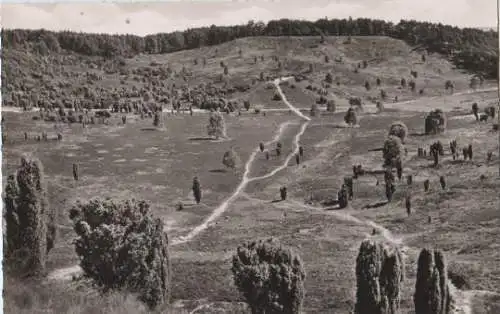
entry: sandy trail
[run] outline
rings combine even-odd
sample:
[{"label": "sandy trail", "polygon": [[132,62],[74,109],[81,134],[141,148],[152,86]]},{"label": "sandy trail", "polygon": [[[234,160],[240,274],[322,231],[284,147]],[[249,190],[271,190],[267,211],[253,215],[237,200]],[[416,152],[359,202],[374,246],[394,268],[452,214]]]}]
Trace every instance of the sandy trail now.
[{"label": "sandy trail", "polygon": [[[286,159],[282,165],[266,175],[251,178],[249,175],[252,164],[260,150],[259,150],[258,146],[251,155],[245,165],[245,169],[242,180],[231,196],[215,209],[207,219],[201,224],[195,227],[191,232],[186,235],[172,240],[171,245],[173,246],[184,243],[194,238],[201,232],[209,227],[210,223],[216,219],[227,210],[228,206],[237,198],[250,182],[265,179],[273,176],[280,171],[286,168],[294,155],[298,153],[300,144],[300,139],[307,127],[308,123],[304,123],[294,139],[294,151],[288,155]],[[287,80],[292,78],[275,79],[274,83],[278,92],[287,106],[296,114],[310,122],[310,118],[301,113],[299,110],[289,103],[279,85],[280,82]],[[284,131],[286,125],[290,124],[292,122],[286,122],[282,124],[278,133],[272,141],[265,143],[265,147],[278,140]]]}]

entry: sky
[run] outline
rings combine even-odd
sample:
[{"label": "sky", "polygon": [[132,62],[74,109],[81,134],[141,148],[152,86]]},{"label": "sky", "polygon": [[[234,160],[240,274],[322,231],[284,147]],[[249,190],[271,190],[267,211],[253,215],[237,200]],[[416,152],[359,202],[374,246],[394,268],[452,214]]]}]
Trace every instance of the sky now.
[{"label": "sky", "polygon": [[464,27],[497,27],[497,7],[496,0],[283,0],[265,1],[261,0],[247,1],[235,0],[231,1],[223,0],[212,1],[174,0],[158,2],[144,2],[132,1],[117,3],[70,1],[46,4],[33,0],[29,3],[21,3],[10,0],[2,0],[0,7],[1,15],[0,24],[5,28],[14,28],[81,31],[95,33],[112,33],[144,35],[162,32],[168,32],[203,26],[244,24],[250,20],[267,22],[272,19],[284,18],[314,20],[325,17],[332,18],[365,17],[383,19],[397,23],[401,19],[413,19],[421,21],[439,22]]}]

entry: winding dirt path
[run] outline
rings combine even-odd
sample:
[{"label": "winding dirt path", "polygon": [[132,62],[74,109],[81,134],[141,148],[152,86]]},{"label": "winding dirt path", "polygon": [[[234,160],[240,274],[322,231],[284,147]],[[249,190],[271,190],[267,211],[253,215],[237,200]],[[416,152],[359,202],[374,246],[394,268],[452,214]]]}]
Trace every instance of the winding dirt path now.
[{"label": "winding dirt path", "polygon": [[[222,214],[226,211],[229,205],[240,196],[240,194],[246,187],[250,183],[259,180],[265,179],[273,176],[277,173],[286,168],[294,155],[298,153],[300,144],[300,139],[307,127],[308,122],[303,123],[300,130],[294,138],[294,151],[288,155],[286,159],[281,166],[275,169],[271,172],[265,175],[257,177],[249,177],[251,167],[259,151],[258,146],[250,156],[245,165],[245,169],[242,180],[232,195],[221,204],[212,212],[210,216],[206,218],[204,222],[197,226],[185,236],[180,237],[172,240],[171,245],[173,246],[187,242],[209,227],[211,222],[218,218]],[[279,85],[280,82],[291,79],[292,78],[282,78],[274,81],[274,84],[278,92],[287,106],[296,114],[306,120],[310,122],[310,118],[306,116],[295,107],[289,103]],[[292,122],[286,122],[281,125],[279,131],[273,140],[265,143],[265,146],[277,141],[284,131],[286,126]]]}]

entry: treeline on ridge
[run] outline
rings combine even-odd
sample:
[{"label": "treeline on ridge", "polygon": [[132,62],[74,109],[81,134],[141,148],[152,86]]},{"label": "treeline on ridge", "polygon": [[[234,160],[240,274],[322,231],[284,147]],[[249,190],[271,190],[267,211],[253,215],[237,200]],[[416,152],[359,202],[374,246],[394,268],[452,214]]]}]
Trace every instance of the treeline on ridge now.
[{"label": "treeline on ridge", "polygon": [[5,48],[28,48],[37,53],[46,54],[63,50],[86,55],[108,57],[120,56],[131,57],[141,53],[160,54],[220,44],[239,38],[259,36],[318,36],[323,35],[346,36],[387,36],[404,41],[410,45],[420,47],[431,53],[439,53],[448,57],[456,66],[493,79],[498,77],[498,32],[469,28],[461,28],[440,24],[402,20],[397,24],[380,20],[363,18],[353,19],[324,19],[314,21],[279,19],[264,23],[251,21],[244,25],[228,26],[212,26],[144,36],[77,33],[68,31],[56,32],[42,30],[2,29],[2,43]]}]

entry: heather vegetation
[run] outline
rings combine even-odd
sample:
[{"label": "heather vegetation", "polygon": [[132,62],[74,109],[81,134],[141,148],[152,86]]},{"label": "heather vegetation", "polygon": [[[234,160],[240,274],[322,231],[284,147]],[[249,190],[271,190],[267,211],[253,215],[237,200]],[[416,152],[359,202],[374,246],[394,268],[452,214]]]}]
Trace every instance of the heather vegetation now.
[{"label": "heather vegetation", "polygon": [[[263,313],[450,314],[455,308],[469,313],[498,313],[499,266],[495,257],[498,234],[498,123],[498,97],[487,88],[497,73],[496,33],[409,21],[392,24],[374,19],[320,20],[315,22],[283,20],[228,27],[210,27],[144,37],[100,35],[42,31],[3,30],[4,48],[3,87],[5,104],[27,110],[2,114],[2,140],[4,152],[4,261],[6,277],[6,309],[13,313]],[[35,157],[19,159],[23,152],[32,152]]]}]

